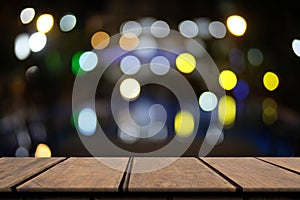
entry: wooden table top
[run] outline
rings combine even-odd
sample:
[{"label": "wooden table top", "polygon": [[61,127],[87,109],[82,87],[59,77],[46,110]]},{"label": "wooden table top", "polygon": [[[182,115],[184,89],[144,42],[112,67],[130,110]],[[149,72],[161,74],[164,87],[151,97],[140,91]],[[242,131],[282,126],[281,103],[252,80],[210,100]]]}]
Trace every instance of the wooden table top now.
[{"label": "wooden table top", "polygon": [[[266,193],[300,193],[300,158],[274,157],[206,157],[201,159],[192,157],[183,157],[176,160],[171,164],[159,170],[143,173],[132,173],[136,170],[152,164],[167,161],[172,158],[164,157],[148,158],[138,157],[130,158],[124,157],[102,158],[82,157],[60,158],[62,157],[44,158],[17,158],[5,157],[0,159],[0,191],[7,193],[19,193],[24,194],[28,192],[45,192],[49,193],[56,192],[93,192],[99,195],[102,193],[116,193],[120,194],[141,192],[162,193],[214,193],[219,192],[229,194],[236,194],[261,192]],[[110,168],[97,159],[104,159],[118,166],[122,171]]]}]

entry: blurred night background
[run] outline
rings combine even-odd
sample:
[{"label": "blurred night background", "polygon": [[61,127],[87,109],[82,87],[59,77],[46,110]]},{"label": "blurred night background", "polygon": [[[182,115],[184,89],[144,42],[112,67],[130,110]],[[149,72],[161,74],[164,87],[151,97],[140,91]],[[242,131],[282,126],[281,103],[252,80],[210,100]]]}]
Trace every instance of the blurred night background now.
[{"label": "blurred night background", "polygon": [[[178,0],[153,1],[149,0],[48,1],[23,1],[11,0],[0,2],[1,69],[0,78],[0,156],[91,156],[80,140],[75,127],[79,127],[85,135],[93,134],[93,113],[88,109],[81,111],[82,123],[79,114],[72,113],[72,91],[78,68],[84,68],[80,62],[80,57],[91,52],[93,48],[103,49],[108,48],[105,43],[97,46],[101,42],[122,31],[126,32],[132,28],[157,26],[179,31],[183,38],[193,38],[205,48],[220,70],[225,72],[222,77],[227,96],[221,100],[213,101],[215,96],[211,93],[201,96],[206,90],[192,74],[182,72],[191,83],[199,100],[200,118],[200,135],[206,132],[201,124],[210,111],[226,104],[230,110],[225,117],[225,128],[214,149],[210,152],[209,156],[300,156],[300,83],[300,15],[299,8],[289,1],[241,1],[219,0],[206,1]],[[145,86],[139,96],[131,102],[133,118],[147,125],[147,119],[143,120],[143,114],[148,117],[147,111],[152,104],[159,103],[166,108],[168,116],[167,123],[156,138],[141,143],[121,132],[111,118],[109,100],[116,77],[126,72],[126,66],[120,67],[120,61],[100,79],[102,85],[97,94],[97,116],[99,121],[120,146],[139,152],[152,145],[157,148],[163,145],[170,139],[171,135],[181,131],[188,132],[190,130],[176,130],[176,115],[179,111],[174,95],[165,88]],[[149,60],[156,56],[156,61],[179,69],[174,58],[160,55],[156,53]],[[201,140],[197,140],[183,156],[197,156]],[[151,33],[143,41],[156,43],[162,36]],[[181,113],[181,117],[190,127],[194,125],[189,113]],[[131,56],[127,60],[129,64],[141,58]],[[232,14],[237,16],[230,23],[229,18]],[[167,71],[154,71],[162,76]],[[141,35],[136,34],[141,41]],[[247,26],[243,29],[245,21]],[[207,97],[212,100],[207,102]]]}]

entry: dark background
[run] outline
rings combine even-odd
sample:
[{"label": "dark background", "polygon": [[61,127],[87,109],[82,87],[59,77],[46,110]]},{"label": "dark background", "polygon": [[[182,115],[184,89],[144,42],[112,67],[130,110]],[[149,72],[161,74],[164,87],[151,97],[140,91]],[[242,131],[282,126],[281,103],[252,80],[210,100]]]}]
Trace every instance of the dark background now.
[{"label": "dark background", "polygon": [[[71,71],[71,62],[73,54],[80,50],[91,50],[90,39],[95,31],[104,30],[111,35],[118,34],[121,23],[127,20],[137,20],[143,17],[152,17],[166,21],[171,29],[178,30],[178,24],[184,20],[205,17],[225,23],[228,16],[234,14],[239,14],[247,20],[248,27],[245,35],[241,37],[234,37],[228,31],[225,38],[221,40],[212,39],[204,41],[207,46],[207,50],[218,66],[229,66],[228,55],[220,53],[220,47],[225,49],[238,48],[245,54],[251,48],[258,48],[263,52],[264,60],[261,66],[257,67],[251,66],[245,57],[245,71],[238,75],[248,82],[250,89],[250,93],[246,100],[237,104],[237,118],[234,126],[224,130],[224,141],[216,146],[210,155],[215,156],[300,156],[300,113],[299,98],[300,58],[295,55],[292,49],[292,40],[300,37],[300,11],[293,1],[216,1],[167,0],[161,1],[134,0],[64,1],[20,1],[12,0],[0,2],[0,56],[1,60],[0,87],[0,156],[14,156],[19,144],[15,136],[20,132],[26,131],[30,141],[28,148],[29,156],[33,156],[37,145],[43,142],[50,147],[53,156],[85,156],[90,155],[79,140],[76,130],[71,122],[72,111],[71,107],[73,82],[75,78]],[[40,52],[31,54],[26,60],[20,61],[14,56],[14,40],[17,35],[24,32],[34,33],[35,21],[28,25],[21,24],[19,17],[20,12],[27,7],[33,7],[36,11],[36,17],[44,13],[53,14],[55,22],[53,30],[49,31],[47,46]],[[278,104],[278,117],[275,123],[268,125],[264,124],[261,118],[261,104],[265,97],[272,97]],[[58,22],[60,18],[68,12],[74,13],[77,18],[76,28],[68,33],[60,32]],[[279,87],[273,92],[267,91],[262,84],[262,76],[267,71],[273,71],[279,76],[280,82]],[[39,73],[29,80],[25,78],[26,69],[35,64],[39,67]],[[98,16],[101,20],[95,30],[87,25],[92,16]],[[185,155],[197,155],[197,148],[186,153]],[[58,55],[58,61],[53,60],[52,54]],[[54,69],[46,66],[49,60]],[[149,95],[156,95],[149,90]]]}]

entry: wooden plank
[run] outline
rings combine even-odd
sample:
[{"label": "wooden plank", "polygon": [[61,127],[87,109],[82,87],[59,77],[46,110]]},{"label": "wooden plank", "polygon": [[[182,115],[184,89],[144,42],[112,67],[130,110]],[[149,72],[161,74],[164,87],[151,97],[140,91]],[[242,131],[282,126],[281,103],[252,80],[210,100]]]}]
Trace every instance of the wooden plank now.
[{"label": "wooden plank", "polygon": [[[150,172],[142,173],[133,173],[130,175],[130,179],[128,187],[128,192],[205,192],[212,192],[216,191],[223,192],[234,192],[236,188],[210,169],[195,158],[180,158],[174,162],[170,165],[158,170]],[[147,166],[162,164],[169,159],[175,159],[173,158],[134,158],[133,162],[132,171],[139,171]]]},{"label": "wooden plank", "polygon": [[57,165],[53,168],[18,187],[17,186],[17,191],[28,192],[26,191],[35,192],[110,192],[117,191],[121,181],[123,174],[123,172],[109,167],[103,164],[100,160],[105,160],[111,163],[120,167],[125,171],[128,160],[128,158],[82,158],[70,158],[64,162]]},{"label": "wooden plank", "polygon": [[283,167],[299,173],[300,173],[300,157],[260,157],[258,158],[266,161]]},{"label": "wooden plank", "polygon": [[264,162],[254,158],[245,157],[241,158],[207,158],[202,159],[206,162],[229,178],[242,187],[243,191],[248,192],[300,192],[300,176],[296,174],[289,171]]},{"label": "wooden plank", "polygon": [[0,159],[0,191],[11,191],[11,188],[24,180],[54,165],[65,158],[35,158],[29,157],[21,158],[9,157],[5,157]]}]

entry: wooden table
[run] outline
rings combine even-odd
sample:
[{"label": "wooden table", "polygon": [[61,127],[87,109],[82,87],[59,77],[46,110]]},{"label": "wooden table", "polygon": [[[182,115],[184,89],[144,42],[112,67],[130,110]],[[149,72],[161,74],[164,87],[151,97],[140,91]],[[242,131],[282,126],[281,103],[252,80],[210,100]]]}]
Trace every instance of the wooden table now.
[{"label": "wooden table", "polygon": [[[203,158],[183,157],[178,159],[170,165],[155,171],[144,173],[132,173],[140,168],[173,159],[165,157],[147,158],[139,157],[129,158],[125,157],[111,158],[74,157],[68,158],[0,158],[0,198],[33,199],[45,198],[56,199],[64,198],[71,199],[182,199],[277,199],[300,199],[300,158],[290,158],[280,157],[276,158],[260,157],[209,157]],[[97,159],[104,159],[118,166],[124,172],[113,169],[102,163]]]}]

